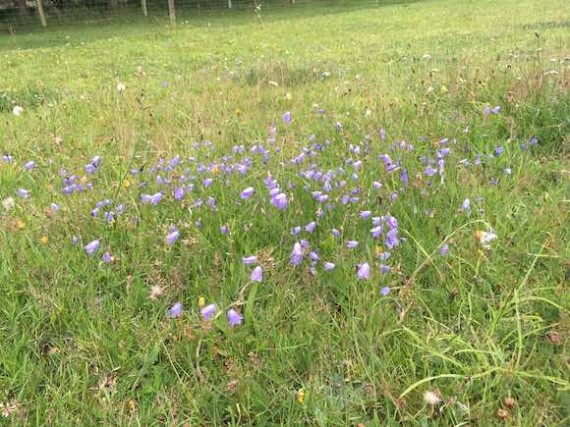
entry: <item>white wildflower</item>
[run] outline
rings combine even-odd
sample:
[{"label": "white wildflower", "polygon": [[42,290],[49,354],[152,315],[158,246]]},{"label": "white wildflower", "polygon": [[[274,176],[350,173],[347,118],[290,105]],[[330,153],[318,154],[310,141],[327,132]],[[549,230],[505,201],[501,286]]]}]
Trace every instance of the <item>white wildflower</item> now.
[{"label": "white wildflower", "polygon": [[13,401],[9,401],[11,402],[4,403],[0,402],[0,413],[3,417],[7,418],[18,410],[17,403]]},{"label": "white wildflower", "polygon": [[6,197],[2,202],[3,208],[7,211],[9,211],[15,207],[15,201],[13,197]]},{"label": "white wildflower", "polygon": [[434,406],[441,402],[441,399],[438,393],[429,390],[424,393],[424,401],[431,406]]},{"label": "white wildflower", "polygon": [[487,250],[491,249],[490,243],[497,239],[498,237],[495,233],[491,231],[490,232],[480,231],[482,230],[477,230],[475,234],[475,237],[478,242],[482,247],[482,248]]}]

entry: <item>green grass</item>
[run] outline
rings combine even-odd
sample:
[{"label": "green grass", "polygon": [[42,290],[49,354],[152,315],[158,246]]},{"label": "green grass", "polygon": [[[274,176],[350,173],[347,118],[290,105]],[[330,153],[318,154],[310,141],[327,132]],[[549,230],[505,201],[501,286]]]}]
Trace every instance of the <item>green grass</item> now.
[{"label": "green grass", "polygon": [[[15,425],[426,425],[566,425],[570,421],[568,246],[568,148],[570,125],[568,10],[563,0],[446,1],[436,0],[353,8],[303,8],[182,18],[175,29],[160,21],[65,27],[0,38],[0,148],[14,160],[0,163],[0,199],[15,198],[13,209],[0,208],[0,284],[4,298],[0,310],[0,401],[14,410],[3,422]],[[391,250],[389,274],[381,275],[377,253],[387,248],[370,236],[372,221],[359,219],[362,210],[396,217],[402,243]],[[320,219],[311,191],[322,190],[322,184],[298,174],[313,164],[315,170],[334,172],[329,208]],[[293,244],[304,237],[321,258],[312,275],[307,253],[301,266],[288,263]],[[283,212],[272,206],[263,181],[270,172],[287,195],[290,204]],[[423,158],[434,159],[448,137],[444,176],[425,176]],[[251,282],[241,257],[255,254],[265,271],[262,283]],[[68,196],[63,194],[63,171],[94,188]],[[409,185],[404,188],[399,171],[387,172],[379,156],[387,153],[408,172]],[[330,145],[300,166],[290,163],[302,150],[329,141]],[[219,306],[217,318],[206,322],[200,315],[199,298]],[[184,178],[196,186],[178,203],[170,193]],[[476,241],[477,232],[493,230],[498,237],[487,251]],[[224,314],[232,306],[244,315],[244,324],[229,328]],[[249,173],[226,173],[223,166],[251,158]],[[357,280],[355,267],[366,261],[373,267],[370,280]],[[141,203],[141,194],[166,193],[157,207]],[[291,228],[318,221],[316,232],[291,236]],[[83,167],[97,154],[103,159],[98,171],[89,176]],[[433,408],[424,402],[425,391],[439,392],[442,401]],[[180,239],[170,247],[164,240],[172,225],[180,229]],[[103,220],[103,210],[125,207],[112,223]],[[92,258],[81,247],[98,238],[102,244]],[[178,300],[185,306],[180,317],[169,318],[168,309]],[[359,188],[358,201],[344,206],[339,198]],[[159,170],[178,154],[184,162],[172,170]],[[240,192],[251,185],[257,191],[250,200],[240,201]],[[266,161],[250,148],[260,145],[271,151]],[[94,219],[90,212],[106,198],[111,201]],[[358,180],[351,179],[356,160],[363,161]],[[483,109],[499,105],[501,113],[484,116]],[[458,210],[466,197],[471,201],[471,213]],[[109,264],[100,260],[107,248],[115,259]],[[164,290],[155,300],[149,297],[153,285]],[[325,273],[322,261],[333,261],[337,268]],[[217,208],[195,204],[215,197]],[[31,198],[18,198],[17,189],[29,189]],[[276,127],[275,146],[268,142],[271,126]],[[244,154],[232,154],[233,145],[245,145]],[[355,250],[345,248],[351,238],[361,243]],[[286,110],[292,112],[292,124],[281,121]],[[29,172],[22,166],[31,159],[38,165]],[[15,104],[25,108],[21,116],[11,114]],[[449,256],[439,255],[442,244],[450,245]],[[214,178],[211,188],[201,186],[206,177]],[[119,81],[127,85],[123,94],[116,91]]]}]

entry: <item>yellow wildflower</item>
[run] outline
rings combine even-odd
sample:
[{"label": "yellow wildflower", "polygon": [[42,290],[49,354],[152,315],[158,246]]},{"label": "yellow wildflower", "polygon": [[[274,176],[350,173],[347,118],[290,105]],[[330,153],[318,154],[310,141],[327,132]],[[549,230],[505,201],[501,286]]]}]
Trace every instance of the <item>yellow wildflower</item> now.
[{"label": "yellow wildflower", "polygon": [[302,388],[298,390],[296,394],[296,399],[298,403],[303,404],[305,400],[306,394],[305,390]]}]

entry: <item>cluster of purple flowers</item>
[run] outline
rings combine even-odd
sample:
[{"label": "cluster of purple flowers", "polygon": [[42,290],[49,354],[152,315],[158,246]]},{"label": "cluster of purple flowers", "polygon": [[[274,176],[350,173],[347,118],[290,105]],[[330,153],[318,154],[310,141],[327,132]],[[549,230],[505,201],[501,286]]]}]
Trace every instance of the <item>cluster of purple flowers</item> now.
[{"label": "cluster of purple flowers", "polygon": [[73,174],[69,175],[65,169],[60,170],[60,176],[62,179],[62,190],[63,194],[67,195],[71,195],[75,193],[81,193],[87,190],[93,190],[93,184],[85,180],[80,180],[77,176]]},{"label": "cluster of purple flowers", "polygon": [[98,171],[102,161],[102,157],[98,155],[97,155],[87,164],[85,165],[85,169],[86,173],[91,175]]},{"label": "cluster of purple flowers", "polygon": [[[252,218],[261,212],[265,218],[277,217],[287,230],[276,245],[284,246],[289,258],[289,268],[306,269],[315,275],[320,271],[331,272],[354,257],[352,275],[363,282],[377,276],[386,284],[397,272],[398,247],[406,241],[401,236],[398,220],[389,211],[397,215],[402,201],[418,186],[424,191],[428,188],[443,188],[447,167],[458,147],[456,139],[440,139],[418,157],[411,154],[417,147],[407,141],[395,141],[388,146],[386,129],[381,129],[376,136],[363,138],[360,142],[347,143],[344,157],[333,165],[323,153],[336,144],[310,135],[307,142],[288,151],[277,146],[278,125],[270,125],[266,141],[257,142],[250,147],[240,144],[223,153],[210,141],[192,143],[193,157],[160,158],[152,164],[130,170],[129,183],[135,181],[133,202],[107,199],[89,202],[90,215],[100,227],[112,227],[121,222],[121,215],[133,206],[135,221],[142,221],[139,211],[150,215],[170,209],[172,205],[199,212],[189,223],[177,222],[185,236],[191,234],[190,227],[209,229],[208,215],[218,218],[215,228],[228,243],[241,232],[240,225],[246,232],[257,227],[254,223],[245,225],[233,222],[233,217],[224,211],[228,203],[243,209],[251,209]],[[79,176],[64,170],[60,172],[62,193],[69,196],[89,190],[101,179],[99,172],[103,164],[102,156],[96,155],[87,164],[79,163]],[[494,162],[500,164],[502,177],[506,180],[513,172],[507,162],[513,150],[512,144],[487,148],[482,154],[467,149],[459,165],[462,170]],[[109,238],[99,238],[83,245],[79,236],[72,241],[89,256],[111,264],[114,259],[108,245]],[[243,266],[251,266],[250,282],[263,282],[264,270],[255,255],[242,257]],[[181,239],[181,231],[175,225],[162,230],[163,247],[173,246]],[[471,200],[462,194],[459,212],[472,216],[479,205],[476,196]],[[231,307],[226,314],[230,327],[241,324],[244,317]],[[218,312],[218,306],[210,303],[200,310],[204,320],[212,320]],[[18,165],[20,171],[35,175],[41,172],[34,160]],[[335,130],[334,141],[346,137],[348,133],[339,121],[331,125]],[[288,110],[282,116],[281,128],[292,129],[293,117]],[[179,301],[171,307],[169,313],[172,318],[180,316],[184,308]],[[483,112],[484,116],[501,114],[501,107],[485,106]],[[451,252],[446,240],[434,251],[445,257]],[[21,187],[15,192],[20,199],[30,199],[33,193]],[[253,172],[260,165],[267,174],[262,184]],[[538,140],[534,137],[520,146],[524,151],[537,144]],[[382,151],[378,152],[370,140],[380,137]],[[2,158],[3,163],[16,164],[12,156],[6,153]],[[339,212],[356,227],[339,222]],[[51,203],[50,208],[53,213],[60,211],[59,203]],[[239,194],[219,191],[229,187],[240,190]],[[390,286],[383,286],[380,291],[384,297],[390,293]],[[376,251],[376,257],[362,255],[371,253],[371,245]],[[495,176],[490,179],[492,186],[500,183]],[[340,268],[326,277],[338,274]]]},{"label": "cluster of purple flowers", "polygon": [[264,182],[266,187],[269,192],[270,198],[270,203],[275,207],[280,210],[286,210],[288,203],[288,199],[286,194],[282,191],[277,182],[271,175],[268,175]]},{"label": "cluster of purple flowers", "polygon": [[[257,265],[252,271],[250,277],[251,281],[256,282],[261,282],[263,279],[263,268],[259,265]],[[242,257],[242,261],[244,265],[252,265],[257,264],[257,256],[253,255],[253,256]]]},{"label": "cluster of purple flowers", "polygon": [[[227,309],[226,316],[227,320],[230,327],[241,325],[243,321],[244,317],[233,308]],[[201,308],[200,312],[205,321],[209,321],[213,320],[218,313],[218,309],[217,305],[212,303],[205,306]],[[176,318],[181,316],[183,311],[183,304],[180,302],[176,302],[169,310],[169,317]]]}]

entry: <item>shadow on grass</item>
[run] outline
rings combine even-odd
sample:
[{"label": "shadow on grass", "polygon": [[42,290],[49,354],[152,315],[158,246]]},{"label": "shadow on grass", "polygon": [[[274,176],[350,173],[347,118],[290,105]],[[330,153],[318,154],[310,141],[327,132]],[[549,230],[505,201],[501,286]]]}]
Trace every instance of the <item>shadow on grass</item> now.
[{"label": "shadow on grass", "polygon": [[521,27],[525,30],[530,30],[541,31],[551,29],[566,28],[570,28],[570,20],[564,21],[547,21],[524,25]]},{"label": "shadow on grass", "polygon": [[[153,10],[148,18],[141,16],[138,8],[126,8],[111,17],[108,13],[91,15],[74,13],[63,18],[50,20],[48,28],[42,28],[33,24],[15,28],[15,35],[7,36],[0,35],[0,50],[27,49],[37,49],[80,44],[111,37],[149,35],[149,31],[169,31],[173,29],[168,19],[166,10]],[[182,28],[221,27],[231,27],[256,24],[260,21],[267,23],[289,20],[299,20],[322,16],[341,14],[366,9],[374,9],[386,7],[405,7],[413,3],[424,2],[429,0],[369,0],[361,1],[330,0],[308,4],[298,3],[288,7],[268,7],[257,14],[253,8],[241,8],[229,10],[177,10],[177,27]]]}]

